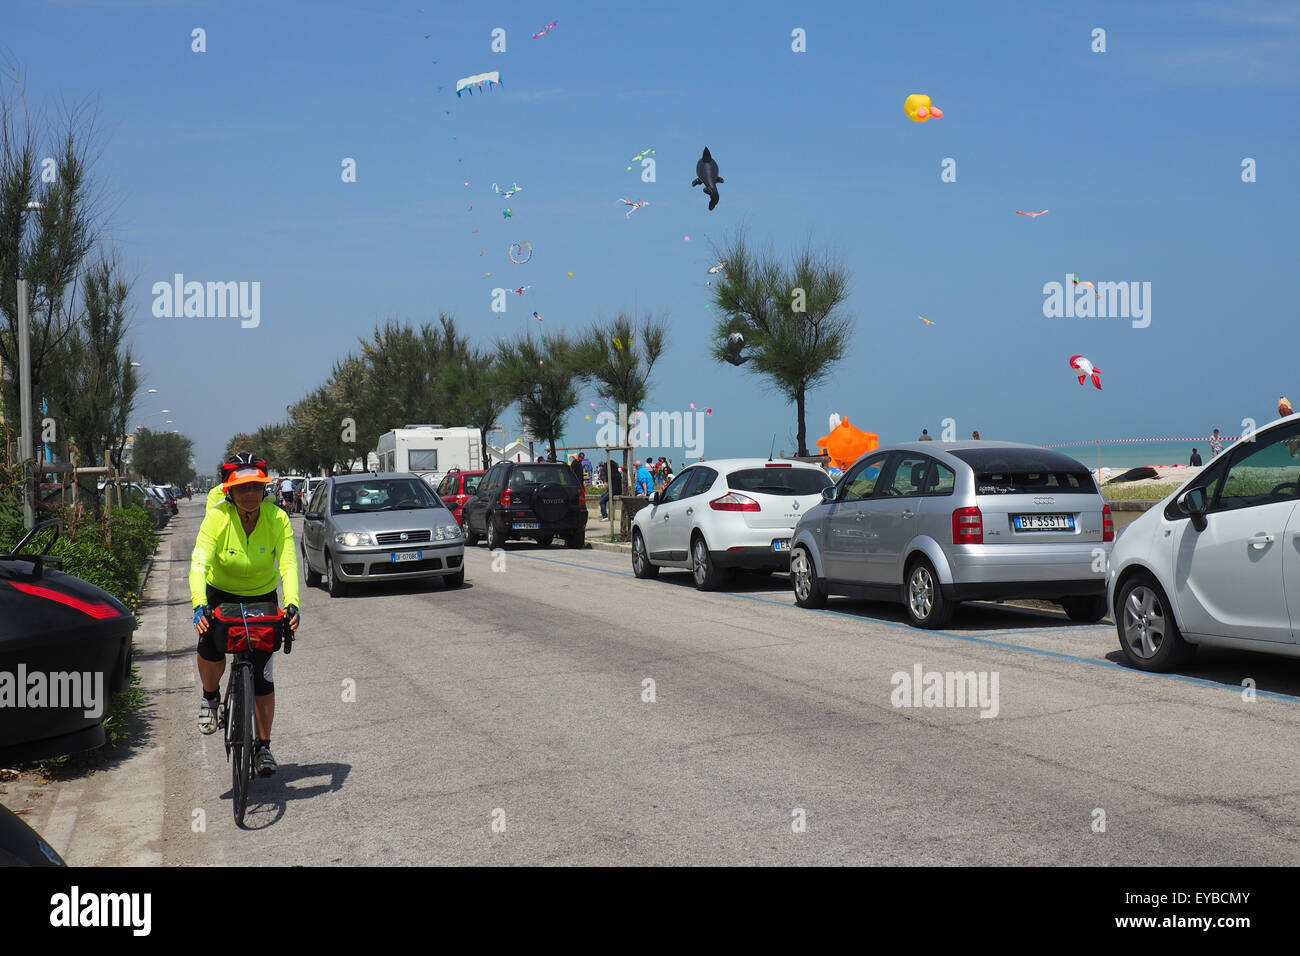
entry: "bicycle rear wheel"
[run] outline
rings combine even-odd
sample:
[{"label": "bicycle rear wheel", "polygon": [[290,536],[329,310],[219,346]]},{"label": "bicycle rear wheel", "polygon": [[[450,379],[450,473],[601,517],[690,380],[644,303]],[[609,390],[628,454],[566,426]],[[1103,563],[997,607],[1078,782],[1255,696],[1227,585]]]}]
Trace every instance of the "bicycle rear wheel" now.
[{"label": "bicycle rear wheel", "polygon": [[253,694],[251,665],[240,661],[232,678],[235,683],[232,704],[231,724],[232,752],[231,756],[233,811],[236,824],[242,827],[247,806],[249,784],[253,774]]}]

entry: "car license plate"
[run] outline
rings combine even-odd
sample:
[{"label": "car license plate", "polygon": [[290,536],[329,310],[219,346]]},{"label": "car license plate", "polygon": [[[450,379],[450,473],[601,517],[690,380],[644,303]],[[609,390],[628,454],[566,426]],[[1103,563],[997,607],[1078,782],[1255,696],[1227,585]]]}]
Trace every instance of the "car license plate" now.
[{"label": "car license plate", "polygon": [[513,530],[540,530],[540,522],[515,522],[512,526]]},{"label": "car license plate", "polygon": [[774,539],[772,543],[772,551],[789,551],[791,543],[790,539]]},{"label": "car license plate", "polygon": [[406,552],[401,552],[391,553],[391,562],[396,563],[407,561],[416,561],[422,559],[422,551],[410,551]]},{"label": "car license plate", "polygon": [[1075,531],[1074,515],[1066,514],[1018,514],[1013,516],[1013,525],[1016,531]]}]

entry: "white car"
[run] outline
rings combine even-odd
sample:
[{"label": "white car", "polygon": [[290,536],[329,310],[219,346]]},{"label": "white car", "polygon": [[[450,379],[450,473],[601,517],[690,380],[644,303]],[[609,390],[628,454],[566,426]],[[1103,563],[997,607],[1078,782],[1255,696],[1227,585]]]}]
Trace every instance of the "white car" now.
[{"label": "white car", "polygon": [[1108,574],[1108,594],[1122,649],[1132,667],[1165,672],[1187,662],[1201,643],[1297,657],[1300,649],[1300,562],[1300,417],[1288,417],[1269,424],[1214,459],[1202,472],[1127,527],[1114,543]]},{"label": "white car", "polygon": [[638,578],[655,578],[661,567],[691,569],[698,590],[717,589],[732,568],[767,572],[789,569],[791,538],[800,515],[822,501],[822,490],[833,484],[822,468],[810,463],[757,459],[731,459],[696,463],[686,468],[632,518],[633,570]]}]

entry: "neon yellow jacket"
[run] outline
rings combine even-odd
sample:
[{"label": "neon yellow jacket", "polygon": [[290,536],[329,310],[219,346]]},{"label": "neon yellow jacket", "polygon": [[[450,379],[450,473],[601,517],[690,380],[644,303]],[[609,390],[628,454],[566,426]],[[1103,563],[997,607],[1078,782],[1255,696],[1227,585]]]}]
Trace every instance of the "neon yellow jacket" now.
[{"label": "neon yellow jacket", "polygon": [[226,493],[222,484],[217,484],[209,492],[206,499],[205,510],[205,515],[225,499]]},{"label": "neon yellow jacket", "polygon": [[209,508],[200,527],[191,560],[189,580],[193,608],[207,604],[206,584],[240,596],[256,596],[276,590],[277,564],[283,588],[283,604],[299,605],[298,573],[292,528],[289,519],[282,510],[268,499],[262,499],[258,519],[251,536],[246,536],[234,505],[223,501]]}]

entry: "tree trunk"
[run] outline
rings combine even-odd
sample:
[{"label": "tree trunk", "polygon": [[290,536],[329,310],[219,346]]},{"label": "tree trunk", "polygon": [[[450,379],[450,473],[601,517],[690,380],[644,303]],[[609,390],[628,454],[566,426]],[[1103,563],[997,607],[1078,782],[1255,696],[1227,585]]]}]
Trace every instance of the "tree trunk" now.
[{"label": "tree trunk", "polygon": [[806,445],[806,427],[805,423],[806,397],[805,387],[801,384],[797,390],[796,396],[798,421],[797,426],[797,445],[798,449],[796,453],[798,456],[805,457],[809,454]]}]

